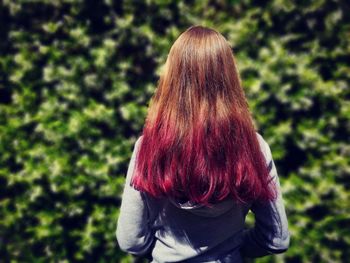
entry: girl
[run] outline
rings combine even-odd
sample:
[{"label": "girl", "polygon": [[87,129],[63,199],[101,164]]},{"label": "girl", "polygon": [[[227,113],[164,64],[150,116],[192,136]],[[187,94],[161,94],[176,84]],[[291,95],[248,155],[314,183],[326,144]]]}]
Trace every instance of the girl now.
[{"label": "girl", "polygon": [[[173,45],[168,55],[164,70],[155,93],[151,100],[142,135],[136,141],[128,168],[116,233],[120,249],[135,255],[150,255],[152,262],[242,262],[242,257],[256,257],[285,252],[289,246],[290,235],[278,177],[269,146],[260,134],[255,131],[231,47],[223,36],[215,30],[200,26],[192,26],[179,36]],[[244,228],[246,214],[250,210],[255,214],[255,226],[249,230]]]}]

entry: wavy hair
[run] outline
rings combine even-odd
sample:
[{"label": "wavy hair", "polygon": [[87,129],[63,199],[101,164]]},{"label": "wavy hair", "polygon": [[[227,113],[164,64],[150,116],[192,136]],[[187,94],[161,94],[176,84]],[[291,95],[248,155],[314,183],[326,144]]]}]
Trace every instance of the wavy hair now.
[{"label": "wavy hair", "polygon": [[171,48],[154,94],[150,101],[148,112],[142,134],[142,139],[137,156],[137,163],[131,183],[136,189],[146,192],[154,197],[166,196],[179,200],[188,201],[209,206],[226,198],[231,197],[238,202],[245,203],[256,200],[266,201],[274,198],[274,187],[270,187],[266,161],[261,151],[248,105],[243,89],[232,50],[227,40],[219,33],[213,29],[201,26],[191,26],[177,38]]}]

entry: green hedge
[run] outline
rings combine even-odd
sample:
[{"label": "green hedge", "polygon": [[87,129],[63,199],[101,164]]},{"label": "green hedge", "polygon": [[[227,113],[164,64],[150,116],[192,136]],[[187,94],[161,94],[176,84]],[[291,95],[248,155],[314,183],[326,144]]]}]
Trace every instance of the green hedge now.
[{"label": "green hedge", "polygon": [[17,1],[3,0],[0,4],[0,195],[0,262],[129,262],[133,259],[118,250],[115,231],[124,179],[132,148],[142,129],[149,100],[154,91],[161,67],[174,40],[190,25],[199,24],[215,28],[229,40],[233,47],[256,125],[271,147],[280,176],[291,232],[291,247],[285,254],[259,259],[254,262],[345,262],[350,256],[350,157],[349,133],[350,129],[349,75],[350,47],[350,5],[345,1],[290,1],[286,0],[264,1],[208,1],[168,1],[164,0],[100,1],[65,0]]}]

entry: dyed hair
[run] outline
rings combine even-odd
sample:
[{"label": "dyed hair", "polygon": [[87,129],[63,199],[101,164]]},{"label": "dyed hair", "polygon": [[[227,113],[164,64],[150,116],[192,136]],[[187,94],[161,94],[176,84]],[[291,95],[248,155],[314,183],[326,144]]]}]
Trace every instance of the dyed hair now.
[{"label": "dyed hair", "polygon": [[244,203],[256,200],[266,201],[271,200],[275,197],[274,187],[270,185],[266,161],[261,151],[246,98],[243,89],[231,47],[225,38],[215,30],[200,26],[192,26],[180,35],[171,48],[166,61],[163,73],[160,77],[156,91],[150,101],[148,112],[142,134],[142,138],[137,155],[137,161],[131,183],[136,189],[146,192],[154,197],[170,197],[178,200],[189,201],[199,204],[210,205],[229,197],[239,202]]}]

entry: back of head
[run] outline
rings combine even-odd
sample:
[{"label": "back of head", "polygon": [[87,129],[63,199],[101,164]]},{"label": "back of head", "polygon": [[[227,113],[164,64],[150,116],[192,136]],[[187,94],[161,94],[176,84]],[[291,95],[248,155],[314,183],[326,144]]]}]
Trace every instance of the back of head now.
[{"label": "back of head", "polygon": [[225,38],[215,30],[201,26],[192,26],[180,35],[171,48],[156,90],[151,100],[143,132],[143,138],[137,156],[137,163],[132,182],[135,188],[148,193],[155,197],[165,196],[206,205],[213,204],[230,196],[239,202],[249,202],[253,200],[269,200],[273,198],[273,190],[268,184],[268,172],[264,158],[260,150],[253,123],[248,107],[231,47]]}]

